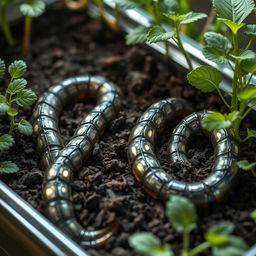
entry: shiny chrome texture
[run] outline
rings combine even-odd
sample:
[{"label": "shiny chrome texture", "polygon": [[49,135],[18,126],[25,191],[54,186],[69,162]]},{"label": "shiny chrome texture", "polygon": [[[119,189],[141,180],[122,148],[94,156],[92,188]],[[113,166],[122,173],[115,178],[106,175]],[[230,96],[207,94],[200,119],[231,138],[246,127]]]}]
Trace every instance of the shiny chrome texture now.
[{"label": "shiny chrome texture", "polygon": [[238,153],[238,147],[232,136],[230,130],[224,129],[210,133],[205,132],[201,127],[201,122],[205,115],[210,112],[206,111],[192,114],[183,119],[179,125],[174,130],[171,136],[168,150],[169,152],[169,161],[173,162],[177,161],[182,162],[188,162],[186,148],[188,140],[196,133],[201,132],[209,134],[215,151],[215,159],[212,173],[205,180],[195,183],[189,183],[175,180],[172,176],[163,170],[154,153],[154,144],[157,132],[161,132],[168,121],[173,118],[191,113],[192,109],[190,104],[184,100],[176,98],[161,101],[152,105],[146,111],[140,118],[132,131],[129,139],[128,154],[128,158],[132,168],[133,173],[137,179],[142,182],[144,190],[155,198],[160,198],[166,201],[171,194],[179,194],[187,197],[200,207],[206,207],[213,203],[218,202],[225,198],[231,187],[235,184],[238,170],[236,166],[236,162]]},{"label": "shiny chrome texture", "polygon": [[[46,214],[50,220],[84,247],[99,246],[103,244],[117,232],[119,225],[116,221],[101,230],[91,231],[86,231],[78,222],[74,216],[74,211],[71,200],[71,189],[70,184],[72,181],[73,172],[79,169],[92,152],[95,143],[99,140],[99,136],[102,135],[108,122],[114,119],[121,107],[121,101],[117,87],[112,83],[102,77],[96,76],[82,76],[67,79],[59,84],[52,87],[40,98],[34,110],[32,118],[33,122],[34,137],[38,154],[40,155],[42,168],[46,170],[43,191],[43,196]],[[95,97],[98,103],[94,108],[82,121],[69,143],[65,146],[59,130],[57,118],[66,103],[70,100],[83,98],[87,96]]]}]

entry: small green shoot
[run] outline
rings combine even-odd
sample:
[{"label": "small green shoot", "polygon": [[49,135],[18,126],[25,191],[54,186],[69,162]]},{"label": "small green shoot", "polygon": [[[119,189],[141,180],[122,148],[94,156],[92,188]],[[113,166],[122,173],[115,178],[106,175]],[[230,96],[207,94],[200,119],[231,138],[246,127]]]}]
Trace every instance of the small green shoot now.
[{"label": "small green shoot", "polygon": [[[217,69],[210,66],[201,66],[190,72],[187,76],[189,83],[198,89],[204,92],[208,92],[217,91],[219,95],[229,111],[229,114],[213,113],[209,114],[203,121],[203,127],[210,131],[223,128],[230,128],[233,130],[235,137],[238,142],[243,142],[252,137],[256,138],[256,131],[248,129],[246,138],[240,138],[240,126],[242,122],[256,105],[256,85],[252,83],[252,78],[256,71],[256,53],[250,48],[256,37],[256,25],[247,25],[244,21],[247,16],[253,12],[255,5],[254,0],[213,0],[213,4],[215,8],[220,21],[228,27],[232,34],[231,36],[225,36],[219,33],[209,32],[204,35],[206,44],[203,50],[204,56],[209,60],[219,65],[227,65],[233,70],[233,78],[232,89],[228,94],[232,97],[229,103],[220,89],[220,85],[223,79],[221,72]],[[241,38],[240,33],[243,33],[248,39],[247,46],[243,49],[239,47]],[[239,166],[248,168],[248,163],[242,162]]]},{"label": "small green shoot", "polygon": [[[151,43],[163,42],[165,46],[166,52],[166,58],[169,58],[169,51],[168,40],[171,39],[174,41],[184,56],[186,60],[188,67],[190,71],[193,69],[192,64],[190,57],[184,48],[182,43],[181,36],[181,31],[184,26],[188,24],[191,24],[198,20],[205,18],[207,15],[202,13],[188,12],[184,14],[180,14],[175,11],[179,8],[179,4],[177,0],[172,0],[154,1],[150,4],[146,1],[124,0],[126,1],[115,0],[116,4],[121,7],[125,9],[131,9],[143,6],[151,16],[153,21],[151,26],[148,27],[140,26],[136,28],[127,35],[126,39],[126,43],[129,45],[143,43]],[[164,23],[170,24],[175,28],[168,32],[163,25]]]},{"label": "small green shoot", "polygon": [[[206,234],[204,235],[205,241],[194,248],[190,250],[190,232],[197,227],[196,223],[198,218],[197,216],[195,207],[191,201],[181,196],[171,196],[167,204],[166,214],[171,225],[176,231],[183,234],[183,247],[180,256],[196,256],[203,252],[211,249],[213,256],[232,256],[236,255],[239,256],[244,254],[248,247],[248,246],[243,239],[232,235],[235,226],[229,222],[222,222],[210,228]],[[161,245],[161,241],[157,237],[150,233],[143,232],[143,233],[134,234],[129,239],[130,246],[137,252],[145,256],[172,256],[175,255],[168,244]]]},{"label": "small green shoot", "polygon": [[256,210],[255,210],[250,214],[252,215],[250,215],[254,222],[256,223]]},{"label": "small green shoot", "polygon": [[24,25],[23,45],[23,52],[24,56],[28,56],[29,54],[30,48],[31,34],[32,26],[32,22],[33,18],[39,17],[45,10],[45,4],[43,0],[27,0],[27,2],[20,5],[20,12],[25,16]]},{"label": "small green shoot", "polygon": [[[14,144],[13,132],[16,127],[20,133],[27,135],[32,135],[32,128],[31,124],[27,121],[22,119],[18,122],[14,119],[18,114],[18,106],[23,107],[30,106],[35,102],[37,98],[34,92],[26,88],[27,82],[25,79],[21,78],[25,73],[27,69],[26,62],[19,60],[11,63],[8,68],[8,72],[11,78],[6,90],[3,94],[0,94],[0,112],[4,113],[8,115],[10,119],[10,125],[9,129],[8,134],[4,134],[0,136],[0,155],[3,155],[5,151],[9,150]],[[13,173],[18,171],[18,167],[13,163],[9,161],[5,161],[0,163],[0,173]],[[4,61],[0,59],[0,78],[3,78],[6,72],[6,69]]]},{"label": "small green shoot", "polygon": [[12,34],[10,27],[10,25],[7,19],[7,5],[12,2],[14,1],[12,0],[2,0],[0,4],[0,21],[2,28],[3,33],[9,45],[13,45],[15,44],[15,40]]}]

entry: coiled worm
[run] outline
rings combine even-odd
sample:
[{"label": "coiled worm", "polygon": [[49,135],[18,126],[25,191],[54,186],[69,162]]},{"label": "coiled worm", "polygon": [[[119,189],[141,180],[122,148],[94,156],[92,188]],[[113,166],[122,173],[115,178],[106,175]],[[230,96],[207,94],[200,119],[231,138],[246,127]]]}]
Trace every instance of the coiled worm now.
[{"label": "coiled worm", "polygon": [[[161,132],[166,124],[172,118],[183,116],[192,112],[191,105],[187,101],[177,98],[170,98],[156,103],[149,107],[139,119],[132,131],[129,139],[128,152],[128,159],[131,164],[132,171],[136,178],[142,182],[144,190],[155,198],[160,198],[166,201],[170,195],[177,194],[185,196],[192,200],[197,206],[205,207],[224,198],[236,180],[238,169],[237,171],[236,161],[238,153],[238,147],[229,129],[224,129],[210,133],[210,137],[215,151],[215,159],[212,173],[204,180],[194,183],[189,183],[176,180],[169,174],[163,170],[154,153],[154,146],[157,132]],[[186,146],[189,139],[193,134],[202,131],[201,126],[202,118],[209,112],[205,111],[204,112],[194,113],[184,118],[172,133],[169,145],[169,161],[172,162],[178,161],[183,162],[189,162],[186,153]]]},{"label": "coiled worm", "polygon": [[[108,226],[100,230],[92,231],[87,231],[79,224],[74,215],[74,211],[71,200],[71,185],[73,172],[79,169],[91,153],[95,144],[103,133],[107,123],[114,119],[121,107],[121,102],[117,87],[112,83],[102,77],[94,76],[82,76],[67,79],[52,87],[39,99],[38,103],[33,112],[33,122],[34,136],[37,151],[40,156],[42,168],[46,170],[44,183],[43,196],[46,214],[50,220],[67,233],[75,240],[85,247],[92,246],[98,246],[103,244],[118,230],[118,222],[113,222]],[[98,103],[88,115],[83,119],[69,143],[65,147],[58,126],[58,116],[66,103],[73,99],[81,99],[87,96],[96,97]]]}]

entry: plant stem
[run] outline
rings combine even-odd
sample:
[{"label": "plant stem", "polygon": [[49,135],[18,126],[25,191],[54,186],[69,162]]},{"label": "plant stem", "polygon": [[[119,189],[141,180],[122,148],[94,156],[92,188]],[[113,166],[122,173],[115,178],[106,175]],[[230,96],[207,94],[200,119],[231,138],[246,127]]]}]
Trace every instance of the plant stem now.
[{"label": "plant stem", "polygon": [[193,70],[193,68],[190,58],[188,54],[185,50],[182,43],[180,36],[179,29],[179,24],[176,23],[175,25],[176,33],[176,42],[180,50],[183,54],[186,60],[188,66],[189,72]]},{"label": "plant stem", "polygon": [[14,45],[15,43],[15,41],[13,37],[11,32],[9,23],[6,18],[6,9],[7,3],[5,2],[0,4],[0,19],[3,31],[4,34],[7,41],[9,45]]},{"label": "plant stem", "polygon": [[[233,80],[232,85],[232,93],[233,91],[232,98],[231,107],[231,111],[237,111],[238,109],[238,97],[237,99],[238,93],[238,84],[239,76],[238,78],[239,64],[239,60],[236,60],[235,64]],[[238,42],[237,35],[233,35],[234,52],[236,52],[238,49]]]},{"label": "plant stem", "polygon": [[12,135],[14,127],[15,127],[15,121],[13,116],[10,116],[10,120],[11,120],[10,124],[10,128],[8,134],[11,135]]},{"label": "plant stem", "polygon": [[226,100],[221,92],[221,89],[220,91],[219,87],[216,86],[216,89],[219,95],[223,102],[228,108],[229,109],[231,109],[231,107]]},{"label": "plant stem", "polygon": [[203,251],[204,251],[209,248],[210,248],[210,246],[209,242],[205,242],[196,247],[192,250],[189,252],[188,256],[194,256],[202,252]]},{"label": "plant stem", "polygon": [[246,50],[248,50],[255,39],[256,38],[251,38],[245,49]]},{"label": "plant stem", "polygon": [[118,32],[120,31],[119,25],[115,22],[113,22],[110,20],[109,19],[106,14],[106,13],[103,3],[98,3],[98,7],[100,15],[102,19],[113,31]]},{"label": "plant stem", "polygon": [[24,29],[23,46],[23,52],[24,56],[28,56],[30,52],[30,44],[31,36],[32,20],[33,18],[29,16],[25,16],[24,25]]},{"label": "plant stem", "polygon": [[80,10],[86,7],[86,6],[89,2],[91,0],[81,0],[77,1],[69,0],[62,0],[64,6],[68,9],[72,11]]},{"label": "plant stem", "polygon": [[189,250],[189,246],[190,242],[189,232],[185,231],[183,233],[183,243],[182,256],[188,255]]},{"label": "plant stem", "polygon": [[255,103],[245,111],[241,118],[242,121],[253,109],[256,105],[256,103]]}]

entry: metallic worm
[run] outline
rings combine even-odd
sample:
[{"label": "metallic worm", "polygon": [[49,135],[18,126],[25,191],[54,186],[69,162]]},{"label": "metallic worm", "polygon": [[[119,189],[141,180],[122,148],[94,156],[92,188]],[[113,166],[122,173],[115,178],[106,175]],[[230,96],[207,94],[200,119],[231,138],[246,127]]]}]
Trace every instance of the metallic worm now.
[{"label": "metallic worm", "polygon": [[[117,230],[119,225],[116,221],[101,230],[91,231],[87,231],[79,224],[74,215],[74,211],[71,200],[71,185],[73,172],[79,169],[88,158],[93,150],[95,144],[103,133],[108,122],[114,119],[121,107],[121,102],[117,87],[112,83],[102,77],[94,76],[81,76],[67,79],[52,87],[39,99],[38,103],[33,112],[33,124],[34,136],[37,151],[40,156],[42,168],[46,170],[43,193],[44,202],[46,214],[50,220],[67,233],[75,240],[85,247],[103,245]],[[90,113],[83,119],[69,143],[65,147],[58,125],[58,116],[66,103],[73,99],[79,99],[87,96],[97,97],[98,103]]]},{"label": "metallic worm", "polygon": [[[166,201],[170,195],[179,194],[187,197],[200,207],[206,207],[223,199],[235,182],[237,175],[236,161],[238,153],[238,147],[233,138],[230,130],[226,129],[215,131],[210,134],[211,139],[215,152],[215,158],[213,172],[204,180],[200,182],[192,183],[183,182],[176,180],[162,169],[154,153],[154,142],[156,138],[156,133],[162,130],[165,124],[172,118],[192,112],[191,106],[187,101],[176,98],[171,98],[157,103],[148,108],[138,121],[131,134],[129,139],[128,154],[128,158],[131,163],[133,173],[137,179],[142,182],[144,190],[155,198],[160,198]],[[186,147],[188,139],[195,133],[201,131],[201,121],[208,112],[204,112],[194,113],[183,119],[172,133],[169,145],[169,161],[172,162],[178,161],[183,162],[188,162],[186,154]]]}]

